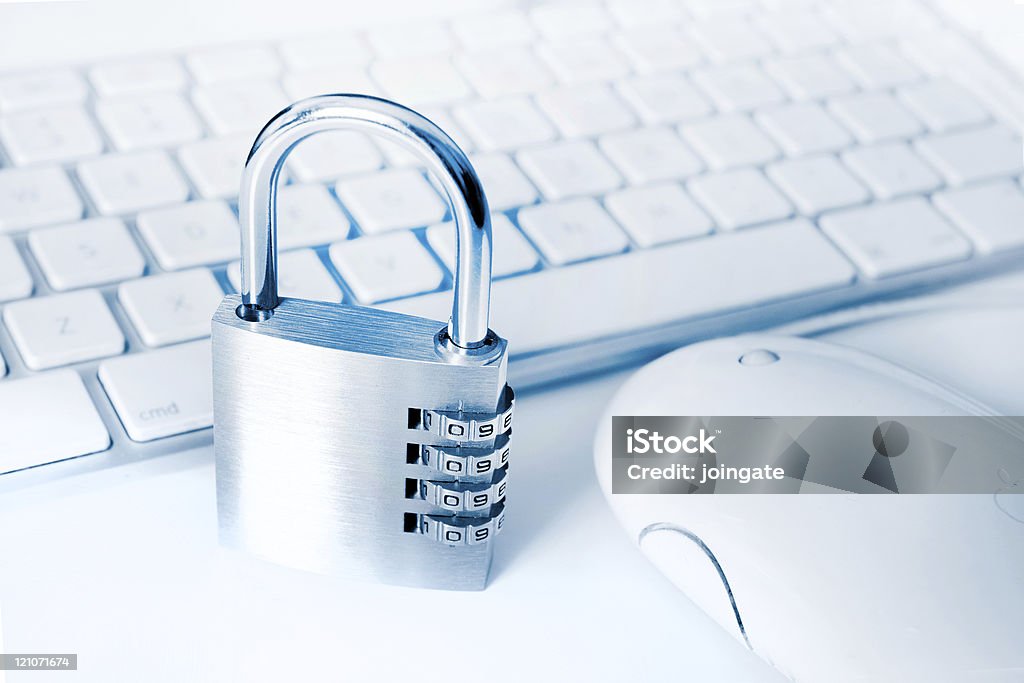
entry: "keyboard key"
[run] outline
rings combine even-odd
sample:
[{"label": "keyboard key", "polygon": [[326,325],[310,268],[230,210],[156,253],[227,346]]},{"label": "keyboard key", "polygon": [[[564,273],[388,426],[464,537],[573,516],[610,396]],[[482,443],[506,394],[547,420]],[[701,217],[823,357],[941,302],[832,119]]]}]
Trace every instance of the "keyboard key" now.
[{"label": "keyboard key", "polygon": [[834,151],[847,146],[853,142],[851,135],[831,118],[819,105],[812,103],[799,103],[762,110],[755,115],[756,122],[771,135],[790,156],[799,156],[819,152]]},{"label": "keyboard key", "polygon": [[635,124],[635,116],[607,85],[586,85],[547,91],[536,96],[537,103],[541,108],[554,122],[564,135],[571,137],[586,137],[628,128]]},{"label": "keyboard key", "polygon": [[[702,239],[688,240],[562,268],[551,268],[513,278],[497,280],[492,289],[493,327],[517,342],[515,353],[522,354],[656,328],[671,322],[753,306],[848,285],[855,275],[851,264],[810,223],[801,219]],[[385,308],[445,321],[451,312],[451,293],[442,292],[388,304]],[[729,277],[723,277],[722,264],[729,263]],[[532,306],[522,306],[523,301],[538,302]],[[700,296],[686,296],[687,292],[701,292]]]},{"label": "keyboard key", "polygon": [[30,369],[39,370],[120,354],[124,351],[125,339],[101,294],[96,289],[73,292],[24,300],[7,304],[3,311],[3,320],[25,363]]},{"label": "keyboard key", "polygon": [[758,9],[756,0],[683,0],[682,3],[685,9],[695,18],[701,21],[708,21],[713,20],[718,21],[741,20]]},{"label": "keyboard key", "polygon": [[543,63],[527,48],[505,48],[498,50],[491,50],[462,54],[457,60],[457,67],[478,92],[486,99],[494,99],[507,96],[531,94],[546,87],[554,82],[554,77]]},{"label": "keyboard key", "polygon": [[742,169],[698,177],[689,183],[689,189],[694,198],[704,206],[715,219],[718,226],[724,229],[735,229],[789,217],[792,213],[792,205],[764,177],[759,171],[752,169]]},{"label": "keyboard key", "polygon": [[551,141],[556,137],[555,127],[528,100],[519,98],[479,102],[455,108],[454,113],[455,117],[479,147],[485,150],[510,150]]},{"label": "keyboard key", "polygon": [[542,43],[536,47],[538,53],[545,61],[561,82],[569,84],[579,84],[616,79],[629,73],[629,67],[625,61],[604,38],[595,36],[581,38],[553,43]]},{"label": "keyboard key", "polygon": [[764,70],[782,86],[791,98],[800,100],[811,99],[821,99],[852,92],[858,88],[852,79],[830,56],[821,54],[811,54],[766,60],[763,65]]},{"label": "keyboard key", "polygon": [[536,36],[536,32],[524,13],[516,10],[502,10],[477,13],[468,13],[454,17],[452,21],[452,31],[462,45],[471,50],[483,49],[532,43]]},{"label": "keyboard key", "polygon": [[963,184],[980,180],[1019,174],[1024,166],[1021,137],[1005,126],[997,125],[984,128],[924,137],[914,142],[915,149],[939,170],[950,184]]},{"label": "keyboard key", "polygon": [[693,36],[705,49],[712,59],[717,62],[728,62],[760,58],[773,53],[774,49],[771,43],[766,37],[747,22],[730,18],[730,19],[708,21],[693,24],[691,30]]},{"label": "keyboard key", "polygon": [[203,130],[198,119],[190,107],[180,95],[172,93],[158,93],[113,100],[102,100],[96,103],[96,115],[116,148],[123,151],[132,151],[140,149],[181,144],[203,137]]},{"label": "keyboard key", "polygon": [[583,195],[600,194],[619,187],[622,181],[618,173],[590,142],[577,141],[521,151],[517,156],[518,163],[548,199],[560,199]]},{"label": "keyboard key", "polygon": [[371,80],[363,66],[349,65],[334,66],[288,72],[284,77],[282,83],[288,98],[294,101],[318,95],[333,93],[358,93],[379,96],[384,94],[379,86]]},{"label": "keyboard key", "polygon": [[167,91],[182,91],[188,83],[188,77],[183,66],[174,58],[135,58],[130,60],[104,63],[92,67],[89,71],[89,77],[96,91],[103,97],[110,97]]},{"label": "keyboard key", "polygon": [[[183,146],[178,153],[178,159],[201,196],[207,198],[237,198],[239,191],[243,167],[253,142],[252,136],[242,134],[224,138],[206,139]],[[306,143],[301,143],[298,149]]]},{"label": "keyboard key", "polygon": [[422,173],[428,172],[425,167],[417,155],[411,152],[404,146],[392,140],[382,138],[375,141],[374,143],[384,158],[384,169],[412,169]]},{"label": "keyboard key", "polygon": [[[997,116],[1019,126],[1024,120],[1024,92],[1014,74],[993,61],[991,56],[983,54],[960,34],[945,30],[905,39],[900,47],[916,60],[918,66],[936,76],[953,77],[984,102],[985,106]],[[1012,31],[1006,31],[1007,36],[1013,35]]]},{"label": "keyboard key", "polygon": [[84,102],[88,94],[88,89],[83,79],[70,69],[55,69],[0,75],[0,112],[5,113],[54,105],[69,105]]},{"label": "keyboard key", "polygon": [[765,171],[769,177],[788,197],[803,215],[814,215],[828,210],[867,202],[871,197],[871,193],[832,156],[818,156],[791,160],[784,160],[768,166]]},{"label": "keyboard key", "polygon": [[35,110],[0,117],[0,140],[14,164],[21,165],[71,161],[99,154],[103,149],[103,143],[94,125],[82,109],[68,106],[57,109]]},{"label": "keyboard key", "polygon": [[171,271],[227,261],[238,256],[240,247],[240,235],[236,217],[224,202],[213,200],[201,200],[175,206],[141,212],[137,218],[138,231],[162,268]]},{"label": "keyboard key", "polygon": [[224,292],[211,273],[205,269],[195,269],[173,273],[165,273],[122,283],[118,288],[118,300],[143,342],[148,346],[162,346],[188,340],[209,336],[212,316],[224,296]]},{"label": "keyboard key", "polygon": [[713,110],[709,101],[702,95],[684,78],[670,74],[639,77],[623,81],[616,84],[619,93],[626,102],[631,105],[645,123],[654,124],[684,121],[709,115]]},{"label": "keyboard key", "polygon": [[880,92],[851,95],[831,100],[828,104],[829,112],[854,133],[860,141],[868,144],[891,139],[911,137],[923,131],[923,125],[889,94]]},{"label": "keyboard key", "polygon": [[403,231],[357,238],[331,245],[329,252],[331,260],[359,302],[368,304],[433,290],[441,286],[444,276],[440,266],[411,232]]},{"label": "keyboard key", "polygon": [[626,230],[637,244],[643,247],[649,247],[673,241],[707,234],[713,229],[713,222],[679,186],[673,183],[666,183],[652,186],[625,189],[608,195],[605,199],[606,208]]},{"label": "keyboard key", "polygon": [[282,67],[279,60],[271,49],[258,46],[240,46],[236,47],[220,47],[202,50],[186,56],[186,63],[199,83],[208,84],[236,80],[271,78],[280,73]]},{"label": "keyboard key", "polygon": [[57,290],[63,290],[105,284],[142,275],[145,269],[145,259],[122,221],[115,218],[95,218],[67,225],[33,230],[28,237],[28,244],[37,263],[51,286]]},{"label": "keyboard key", "polygon": [[[417,109],[423,116],[437,125],[466,153],[471,152],[474,148],[473,141],[459,126],[446,110],[436,107],[424,106]],[[390,139],[383,139],[377,138],[375,143],[385,157],[388,166],[393,168],[414,167],[425,173],[425,169],[419,158],[403,146]]]},{"label": "keyboard key", "polygon": [[17,380],[0,382],[0,413],[3,417],[4,428],[0,430],[0,474],[106,450],[112,444],[109,435],[79,375],[72,370],[63,370]]},{"label": "keyboard key", "polygon": [[522,209],[518,215],[520,226],[549,262],[556,265],[562,265],[617,253],[626,249],[629,243],[626,235],[594,199],[582,198],[555,203],[549,203]]},{"label": "keyboard key", "polygon": [[723,112],[744,111],[784,101],[785,96],[781,89],[757,66],[750,64],[740,64],[702,69],[694,72],[693,77],[694,83],[710,96]]},{"label": "keyboard key", "polygon": [[726,115],[680,127],[680,132],[684,139],[707,161],[709,166],[715,169],[725,169],[741,166],[762,164],[776,159],[781,152],[769,137],[753,124],[748,117],[740,115]]},{"label": "keyboard key", "polygon": [[[338,302],[342,301],[342,291],[325,267],[316,252],[310,249],[281,252],[278,259],[278,288],[281,296],[318,301]],[[235,290],[240,290],[240,262],[234,261],[227,269],[228,278]]]},{"label": "keyboard key", "polygon": [[863,42],[890,37],[899,34],[929,31],[936,26],[935,15],[924,10],[916,3],[889,0],[885,2],[847,2],[822,4],[821,9],[823,17],[839,32],[851,42]]},{"label": "keyboard key", "polygon": [[[426,106],[418,108],[419,113],[439,127],[466,153],[471,152],[475,147],[472,141],[444,109]],[[383,139],[377,138],[375,144],[383,154],[386,161],[386,165],[392,168],[416,168],[422,172],[426,170],[419,158],[403,146],[390,139]]]},{"label": "keyboard key", "polygon": [[898,42],[902,51],[921,70],[934,77],[942,77],[955,74],[960,75],[965,67],[972,70],[978,67],[984,68],[989,59],[963,36],[951,29],[940,29],[902,37]]},{"label": "keyboard key", "polygon": [[453,38],[444,25],[435,22],[421,20],[416,22],[394,23],[374,28],[367,35],[368,42],[379,56],[386,58],[397,58],[451,53],[453,46]]},{"label": "keyboard key", "polygon": [[675,71],[696,65],[703,60],[702,54],[693,41],[674,28],[665,26],[651,26],[618,33],[614,37],[615,44],[631,62],[635,69],[640,73],[647,74],[657,72]]},{"label": "keyboard key", "polygon": [[932,196],[933,202],[949,219],[969,236],[982,253],[991,253],[1024,245],[1024,194],[1020,185],[1006,180],[968,187],[942,191]]},{"label": "keyboard key", "polygon": [[938,188],[942,182],[938,175],[903,143],[893,143],[871,147],[862,147],[851,150],[842,155],[843,160],[872,190],[877,197],[887,199],[906,194],[914,194],[926,192]]},{"label": "keyboard key", "polygon": [[888,45],[873,43],[874,44],[859,45],[841,50],[837,54],[837,59],[865,89],[885,89],[908,84],[919,80],[922,76],[920,71]]},{"label": "keyboard key", "polygon": [[914,197],[826,214],[820,221],[821,227],[869,278],[880,278],[964,259],[970,255],[971,244],[954,228],[924,199]]},{"label": "keyboard key", "polygon": [[412,169],[399,169],[340,181],[335,187],[338,197],[350,211],[364,233],[377,233],[392,230],[430,225],[442,221],[448,208],[423,175]]},{"label": "keyboard key", "polygon": [[280,52],[287,66],[291,69],[296,70],[347,65],[365,65],[373,57],[369,47],[361,38],[353,34],[339,34],[326,36],[297,38],[285,41],[280,47]]},{"label": "keyboard key", "polygon": [[828,25],[812,12],[802,10],[767,13],[759,15],[756,20],[757,28],[784,52],[794,53],[831,47],[839,42],[840,38]]},{"label": "keyboard key", "polygon": [[153,151],[107,155],[100,158],[83,162],[78,165],[78,176],[99,212],[106,215],[130,213],[149,208],[186,201],[189,195],[189,187],[164,152]]},{"label": "keyboard key", "polygon": [[328,131],[314,135],[299,143],[289,155],[288,166],[291,173],[299,182],[315,182],[332,180],[349,175],[377,170],[383,165],[383,158],[378,148],[364,135],[351,131]]},{"label": "keyboard key", "polygon": [[376,62],[371,69],[372,76],[390,98],[419,105],[432,105],[452,103],[467,98],[472,92],[468,84],[445,56],[431,57],[418,56],[401,59]]},{"label": "keyboard key", "polygon": [[278,196],[278,244],[281,249],[288,249],[326,244],[338,240],[344,239],[349,235],[351,224],[327,189],[320,185],[290,185],[280,189]]},{"label": "keyboard key", "polygon": [[817,0],[761,0],[761,4],[766,8],[774,12],[785,11],[789,11],[806,10],[811,9],[817,4]]},{"label": "keyboard key", "polygon": [[508,156],[501,154],[488,154],[471,156],[471,162],[481,180],[487,196],[489,206],[492,211],[501,211],[533,203],[537,200],[538,194],[536,189],[515,165]]},{"label": "keyboard key", "polygon": [[63,170],[56,168],[34,168],[30,169],[0,169],[0,232],[12,231],[77,219],[82,215],[84,208],[82,201]]},{"label": "keyboard key", "polygon": [[612,27],[612,20],[602,6],[594,3],[545,4],[533,7],[529,13],[533,22],[546,37],[560,38],[605,32]]},{"label": "keyboard key", "polygon": [[13,241],[8,236],[0,235],[0,301],[23,298],[31,295],[34,288],[32,278]]},{"label": "keyboard key", "polygon": [[135,354],[101,363],[98,372],[99,378],[129,437],[134,441],[143,442],[209,427],[213,424],[212,377],[212,363],[209,341],[200,341],[142,354]]},{"label": "keyboard key", "polygon": [[[500,277],[524,272],[534,269],[539,261],[538,255],[523,236],[512,224],[504,214],[492,214],[493,256],[493,276]],[[454,226],[450,221],[442,224],[431,226],[426,232],[429,245],[448,267],[449,271],[454,272],[456,244]]]},{"label": "keyboard key", "polygon": [[939,80],[903,88],[898,94],[902,102],[934,132],[943,132],[956,128],[982,123],[988,120],[988,114],[978,101],[967,90],[951,82]]},{"label": "keyboard key", "polygon": [[666,128],[644,128],[637,130],[604,136],[599,141],[600,148],[612,161],[631,183],[640,184],[661,180],[685,178],[695,174],[703,169],[703,163],[681,140],[674,132]]},{"label": "keyboard key", "polygon": [[215,85],[196,88],[193,92],[193,103],[216,135],[228,135],[236,133],[245,133],[252,137],[275,115],[290,103],[284,92],[274,82],[264,81],[230,81]]},{"label": "keyboard key", "polygon": [[607,4],[610,12],[619,25],[627,27],[653,25],[677,22],[683,18],[682,8],[673,0],[610,0]]}]

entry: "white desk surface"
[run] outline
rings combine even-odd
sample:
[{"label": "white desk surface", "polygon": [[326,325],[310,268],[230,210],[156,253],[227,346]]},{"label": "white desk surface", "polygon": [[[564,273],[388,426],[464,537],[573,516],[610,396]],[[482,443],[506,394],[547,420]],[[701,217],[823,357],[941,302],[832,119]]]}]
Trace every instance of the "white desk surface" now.
[{"label": "white desk surface", "polygon": [[212,459],[210,449],[158,459],[7,494],[0,503],[0,653],[79,653],[79,672],[8,672],[8,683],[60,681],[383,681],[526,681],[531,680],[777,682],[783,678],[721,630],[650,566],[611,515],[594,477],[591,446],[598,415],[624,374],[563,388],[526,394],[517,404],[516,435],[507,526],[498,543],[490,588],[481,593],[450,593],[356,583],[280,568],[217,546]]}]

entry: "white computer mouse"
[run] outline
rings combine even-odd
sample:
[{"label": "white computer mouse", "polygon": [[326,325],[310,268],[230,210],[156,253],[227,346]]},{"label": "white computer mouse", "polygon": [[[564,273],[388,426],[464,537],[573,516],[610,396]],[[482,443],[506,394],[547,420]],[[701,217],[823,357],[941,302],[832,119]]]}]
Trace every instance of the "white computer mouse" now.
[{"label": "white computer mouse", "polygon": [[982,400],[996,411],[1006,415],[1024,415],[1024,307],[1017,302],[1024,301],[1024,286],[1004,303],[966,298],[956,304],[899,315],[882,315],[875,319],[823,331],[817,338],[870,353]]},{"label": "white computer mouse", "polygon": [[865,352],[821,341],[785,336],[748,335],[693,344],[650,363],[625,383],[609,405],[596,437],[595,456],[599,481],[619,521],[661,571],[722,626],[794,681],[1024,681],[1024,495],[1006,495],[1013,486],[1024,486],[1024,466],[1005,481],[1005,490],[973,495],[615,495],[611,493],[611,415],[991,415],[997,413],[980,400]]}]

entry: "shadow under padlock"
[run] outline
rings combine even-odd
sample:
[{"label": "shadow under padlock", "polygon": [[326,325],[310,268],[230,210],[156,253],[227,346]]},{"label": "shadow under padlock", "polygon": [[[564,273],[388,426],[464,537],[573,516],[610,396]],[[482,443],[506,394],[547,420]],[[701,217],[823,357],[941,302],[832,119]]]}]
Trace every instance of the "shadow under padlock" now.
[{"label": "shadow under padlock", "polygon": [[[214,428],[219,525],[221,542],[281,564],[312,571],[413,586],[450,589],[481,589],[486,586],[494,538],[503,526],[513,395],[507,384],[507,343],[488,329],[491,264],[491,233],[488,206],[479,180],[463,152],[432,122],[399,104],[363,95],[327,95],[300,101],[278,114],[257,137],[245,167],[239,203],[242,238],[241,295],[226,295],[213,318]],[[279,297],[277,289],[276,184],[286,155],[300,140],[316,132],[341,129],[385,133],[420,158],[448,196],[457,230],[458,250],[452,317],[448,325],[388,311]]]}]

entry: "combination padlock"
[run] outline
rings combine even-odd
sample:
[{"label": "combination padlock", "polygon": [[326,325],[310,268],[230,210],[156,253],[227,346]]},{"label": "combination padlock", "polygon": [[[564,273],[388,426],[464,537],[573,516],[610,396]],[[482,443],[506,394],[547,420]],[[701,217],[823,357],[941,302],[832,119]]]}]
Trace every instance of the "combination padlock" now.
[{"label": "combination padlock", "polygon": [[[227,295],[214,315],[212,327],[217,497],[221,542],[275,562],[308,570],[420,587],[477,590],[485,587],[495,538],[503,523],[513,395],[506,383],[506,342],[488,329],[491,268],[491,228],[487,202],[479,179],[465,155],[442,130],[421,115],[390,101],[356,95],[326,95],[298,102],[275,116],[256,138],[245,165],[238,203],[242,232],[241,295]],[[387,135],[418,157],[434,176],[449,200],[457,237],[454,303],[449,324],[381,310],[279,297],[277,287],[276,190],[284,160],[291,149],[310,134],[340,128]]]}]

